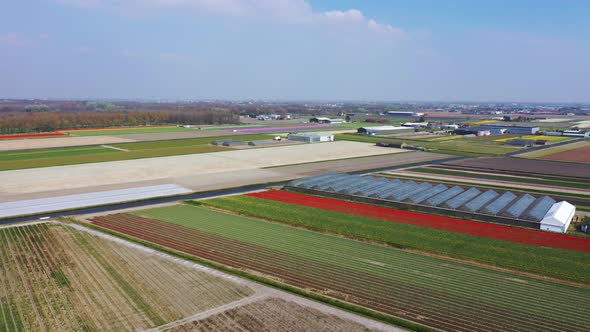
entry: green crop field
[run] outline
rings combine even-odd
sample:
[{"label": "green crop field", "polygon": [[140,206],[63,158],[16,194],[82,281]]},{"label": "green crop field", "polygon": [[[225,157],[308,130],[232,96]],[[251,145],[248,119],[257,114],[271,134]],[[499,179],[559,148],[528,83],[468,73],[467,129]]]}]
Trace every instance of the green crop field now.
[{"label": "green crop field", "polygon": [[236,212],[242,214],[307,228],[312,230],[342,235],[352,238],[378,242],[397,247],[415,249],[462,259],[472,260],[477,262],[579,282],[588,282],[587,276],[590,275],[590,254],[557,248],[541,247],[448,231],[395,222],[292,204],[266,200],[248,196],[234,196],[202,201],[207,205]]},{"label": "green crop field", "polygon": [[[108,129],[88,130],[74,130],[69,133],[73,136],[106,136],[115,135],[138,134],[154,133],[177,132],[193,131],[196,129],[171,126],[169,127],[157,127],[135,128]],[[68,132],[66,129],[64,132]]]},{"label": "green crop field", "polygon": [[0,162],[28,161],[50,158],[64,158],[88,155],[93,155],[113,153],[118,153],[119,151],[112,149],[99,146],[87,146],[83,147],[63,148],[40,149],[12,151],[7,151],[0,153]]},{"label": "green crop field", "polygon": [[434,141],[427,139],[411,139],[392,137],[380,137],[350,134],[340,134],[336,136],[336,140],[345,140],[372,143],[392,141],[393,142],[404,142],[411,145],[421,146],[427,148],[432,152],[464,156],[502,155],[516,151],[516,148],[503,145],[499,143],[491,141],[480,141],[476,139],[464,138],[438,141]]},{"label": "green crop field", "polygon": [[128,150],[140,150],[163,149],[197,146],[207,145],[216,140],[227,139],[248,141],[266,139],[272,138],[271,136],[263,134],[248,134],[244,135],[233,135],[213,137],[205,137],[182,139],[176,139],[155,141],[137,142],[111,144],[111,146]]},{"label": "green crop field", "polygon": [[[229,150],[228,148],[213,146],[201,145],[193,146],[155,150],[123,151],[119,151],[111,149],[112,153],[105,153],[105,152],[76,155],[70,155],[68,151],[60,151],[60,156],[3,161],[0,161],[0,171],[5,170],[9,170],[33,168],[68,165],[91,163],[124,160],[138,159],[179,155],[203,153]],[[63,150],[70,149],[65,147]]]},{"label": "green crop field", "polygon": [[[553,330],[584,331],[590,323],[590,317],[571,314],[570,308],[587,308],[590,304],[590,288],[574,286],[407,251],[358,241],[216,211],[197,206],[179,205],[173,206],[93,218],[93,223],[142,239],[231,266],[275,277],[288,284],[313,290],[316,292],[445,330],[491,331],[510,330],[514,331]],[[298,215],[297,211],[290,212],[290,206],[274,209],[277,215]],[[342,215],[332,216],[335,223],[342,220]],[[317,210],[309,215],[312,220],[320,214]],[[575,254],[570,257],[571,262],[576,261]],[[368,219],[362,222],[370,223],[375,221]]]},{"label": "green crop field", "polygon": [[556,177],[554,180],[551,176],[540,178],[528,177],[506,176],[498,174],[486,174],[476,173],[457,171],[445,169],[425,167],[410,168],[409,171],[423,173],[444,175],[457,176],[481,179],[494,180],[500,180],[523,183],[534,184],[548,185],[565,187],[586,189],[590,187],[590,181],[581,179],[572,179]]},{"label": "green crop field", "polygon": [[210,143],[215,140],[230,138],[247,141],[261,139],[269,139],[268,135],[255,134],[251,135],[243,135],[216,137],[181,139],[114,144],[108,145],[128,151],[123,151],[100,146],[75,147],[12,151],[0,153],[0,171],[8,170],[68,165],[125,160],[203,153],[231,150],[230,148],[219,146],[211,146]]}]

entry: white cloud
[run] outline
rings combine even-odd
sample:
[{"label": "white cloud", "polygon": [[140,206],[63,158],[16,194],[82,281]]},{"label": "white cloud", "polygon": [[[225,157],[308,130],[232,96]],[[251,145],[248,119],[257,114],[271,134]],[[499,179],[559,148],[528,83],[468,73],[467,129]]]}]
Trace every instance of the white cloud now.
[{"label": "white cloud", "polygon": [[400,29],[388,24],[381,23],[371,18],[367,17],[360,11],[356,9],[340,10],[334,10],[322,12],[314,11],[310,4],[304,0],[55,0],[65,5],[71,5],[86,8],[98,8],[121,13],[134,14],[147,12],[155,10],[172,9],[189,10],[223,16],[265,18],[293,24],[339,24],[358,27],[357,28],[398,38],[405,37],[405,33]]}]

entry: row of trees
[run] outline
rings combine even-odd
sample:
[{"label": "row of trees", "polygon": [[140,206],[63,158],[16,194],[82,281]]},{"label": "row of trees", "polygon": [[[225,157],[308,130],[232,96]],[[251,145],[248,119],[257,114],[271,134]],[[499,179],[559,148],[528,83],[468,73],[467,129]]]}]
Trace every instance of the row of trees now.
[{"label": "row of trees", "polygon": [[239,123],[239,112],[218,108],[211,109],[160,111],[110,111],[88,112],[35,112],[29,113],[15,112],[0,114],[0,133],[5,134],[39,132],[50,132],[55,130],[64,129],[104,127],[176,124],[191,124],[195,125],[218,124],[230,124]]}]

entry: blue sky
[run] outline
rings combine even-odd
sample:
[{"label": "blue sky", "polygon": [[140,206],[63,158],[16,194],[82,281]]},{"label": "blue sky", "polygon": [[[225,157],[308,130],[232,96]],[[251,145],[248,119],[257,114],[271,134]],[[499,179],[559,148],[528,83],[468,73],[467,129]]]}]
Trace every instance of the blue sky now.
[{"label": "blue sky", "polygon": [[0,14],[0,98],[151,98],[214,99],[361,100],[590,102],[590,1],[577,0],[405,0],[28,0],[4,2]]}]

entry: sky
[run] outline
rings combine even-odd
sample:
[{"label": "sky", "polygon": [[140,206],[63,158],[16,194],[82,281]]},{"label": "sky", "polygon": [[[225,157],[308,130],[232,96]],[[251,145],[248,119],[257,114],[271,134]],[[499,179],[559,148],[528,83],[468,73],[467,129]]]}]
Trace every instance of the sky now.
[{"label": "sky", "polygon": [[20,0],[3,2],[0,12],[0,98],[177,99],[354,100],[363,101],[472,101],[527,102],[590,102],[590,1],[583,0],[178,0]]}]

